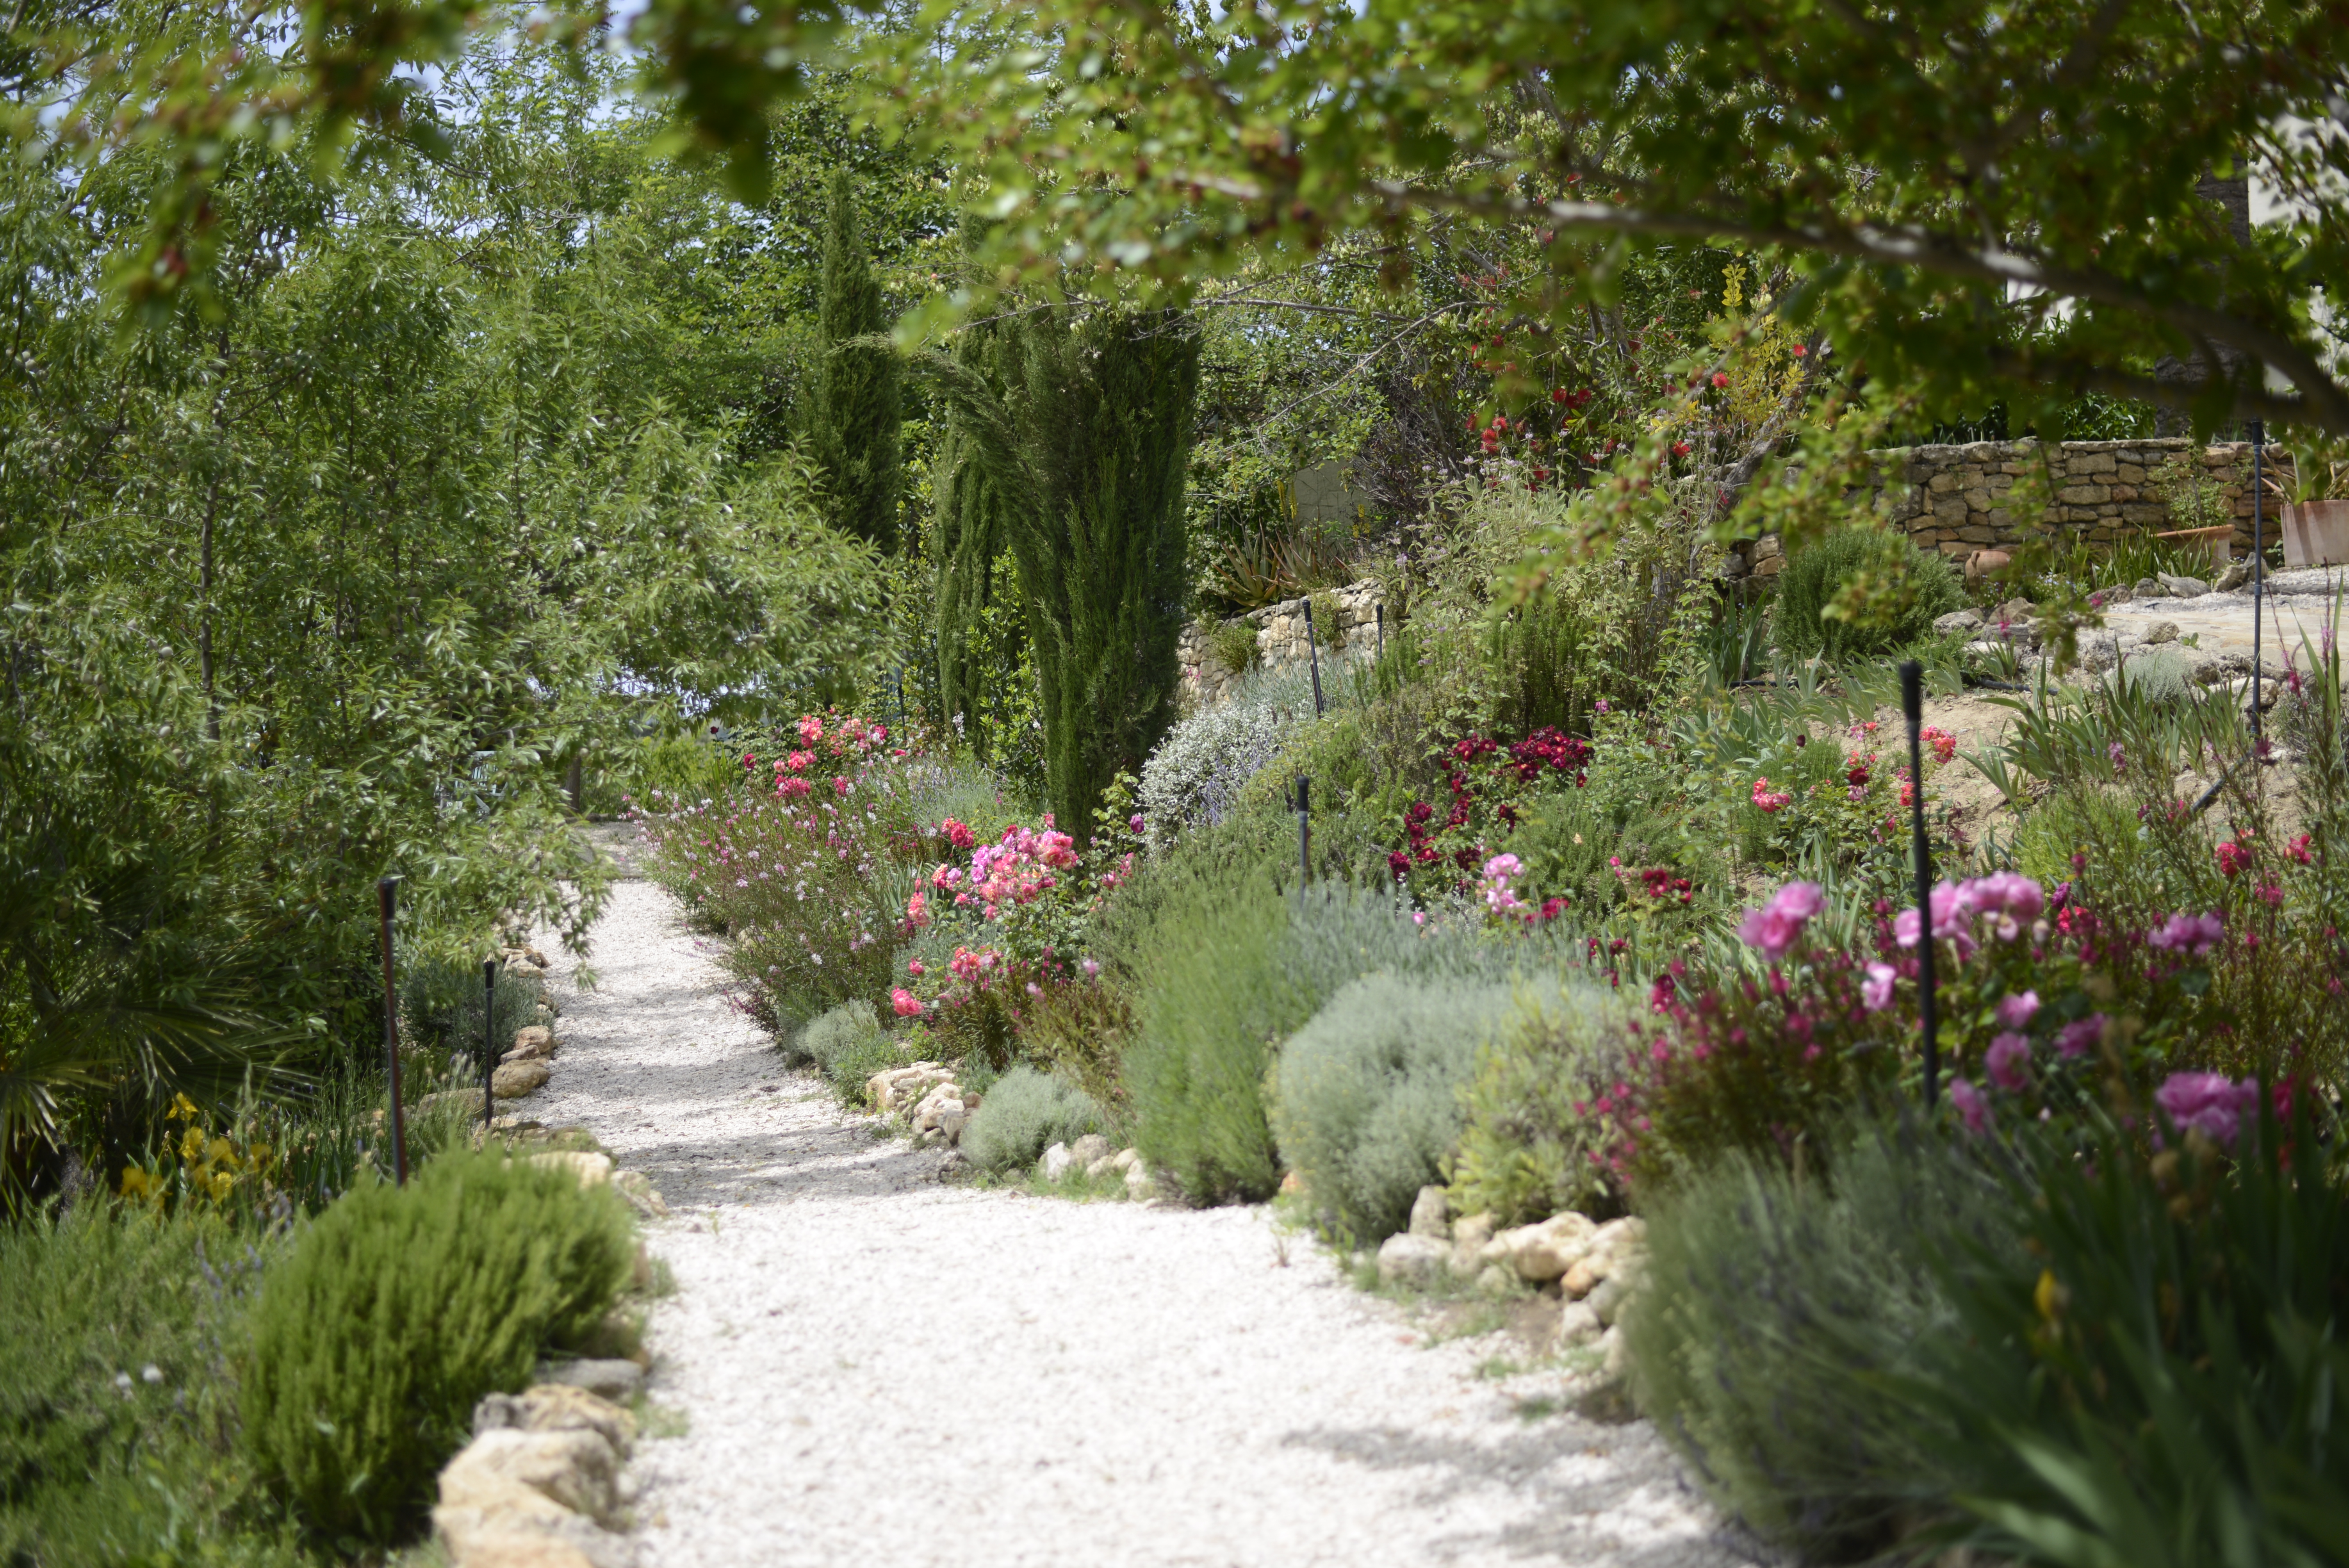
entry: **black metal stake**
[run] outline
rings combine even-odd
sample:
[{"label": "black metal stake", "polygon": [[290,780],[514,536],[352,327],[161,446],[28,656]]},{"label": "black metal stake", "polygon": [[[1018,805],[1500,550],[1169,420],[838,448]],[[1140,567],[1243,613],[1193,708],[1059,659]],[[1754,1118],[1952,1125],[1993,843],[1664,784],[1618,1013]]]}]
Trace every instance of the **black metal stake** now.
[{"label": "black metal stake", "polygon": [[1296,803],[1297,807],[1300,861],[1300,900],[1310,874],[1309,779],[1300,775],[1297,780]]},{"label": "black metal stake", "polygon": [[398,877],[387,876],[378,882],[382,972],[386,1006],[385,1039],[390,1093],[389,1130],[392,1143],[396,1183],[404,1185],[409,1171],[405,1143],[402,1074],[399,1057],[393,934]]},{"label": "black metal stake", "polygon": [[499,963],[495,957],[485,959],[483,965],[484,999],[483,1062],[481,1078],[484,1095],[482,1124],[485,1140],[493,1119],[493,1075],[498,1057],[494,1047],[494,996]]},{"label": "black metal stake", "polygon": [[1317,717],[1323,714],[1323,698],[1318,663],[1318,640],[1315,634],[1310,600],[1309,596],[1302,601],[1309,644],[1309,657]]},{"label": "black metal stake", "polygon": [[1377,658],[1382,662],[1384,646],[1383,625],[1383,603],[1379,603],[1374,608],[1377,638],[1376,648]]},{"label": "black metal stake", "polygon": [[1926,835],[1920,733],[1922,714],[1921,664],[1911,659],[1899,665],[1904,715],[1908,727],[1910,764],[1913,849],[1919,922],[1919,983],[1924,1069],[1924,1105],[1930,1113],[1938,1099],[1938,1027],[1931,902],[1931,861]]},{"label": "black metal stake", "polygon": [[2256,418],[2249,422],[2252,459],[2252,491],[2254,520],[2252,575],[2254,604],[2254,646],[2251,677],[2251,723],[2255,745],[2263,736],[2261,707],[2262,683],[2261,627],[2263,614],[2263,511],[2261,493],[2261,460],[2264,438],[2263,422]]}]

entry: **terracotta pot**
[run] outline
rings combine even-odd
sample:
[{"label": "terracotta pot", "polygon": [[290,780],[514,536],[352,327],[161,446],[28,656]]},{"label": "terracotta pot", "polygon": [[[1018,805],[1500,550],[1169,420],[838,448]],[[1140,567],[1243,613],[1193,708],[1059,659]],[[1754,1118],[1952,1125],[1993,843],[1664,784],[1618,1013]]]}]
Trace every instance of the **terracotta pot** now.
[{"label": "terracotta pot", "polygon": [[2349,500],[2335,500],[2300,503],[2283,507],[2281,521],[2285,564],[2292,568],[2349,564]]}]

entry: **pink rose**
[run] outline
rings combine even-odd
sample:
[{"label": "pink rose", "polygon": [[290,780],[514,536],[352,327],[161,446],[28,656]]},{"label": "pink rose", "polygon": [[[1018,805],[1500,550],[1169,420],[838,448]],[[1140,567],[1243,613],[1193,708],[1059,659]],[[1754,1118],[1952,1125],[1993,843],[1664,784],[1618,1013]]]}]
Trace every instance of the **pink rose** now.
[{"label": "pink rose", "polygon": [[2066,1059],[2078,1059],[2086,1056],[2100,1044],[2106,1021],[2106,1016],[2099,1012],[2066,1025],[2056,1034],[2055,1042],[2059,1055]]},{"label": "pink rose", "polygon": [[2234,1143],[2242,1116],[2255,1112],[2259,1095],[2258,1079],[2247,1078],[2237,1084],[2216,1073],[2180,1072],[2172,1074],[2156,1093],[2157,1103],[2181,1131],[2199,1130],[2226,1147]]},{"label": "pink rose", "polygon": [[1997,1006],[1996,1014],[1999,1022],[2008,1029],[2018,1030],[2026,1027],[2042,1005],[2034,991],[2027,991],[2020,994],[2011,994],[2001,1000]]},{"label": "pink rose", "polygon": [[1957,1109],[1962,1123],[1969,1132],[1979,1134],[1986,1130],[1991,1119],[1989,1104],[1977,1088],[1965,1078],[1955,1078],[1949,1085],[1951,1101]]},{"label": "pink rose", "polygon": [[1869,1012],[1882,1012],[1890,1006],[1897,975],[1892,966],[1879,962],[1868,964],[1861,988],[1862,1004]]}]

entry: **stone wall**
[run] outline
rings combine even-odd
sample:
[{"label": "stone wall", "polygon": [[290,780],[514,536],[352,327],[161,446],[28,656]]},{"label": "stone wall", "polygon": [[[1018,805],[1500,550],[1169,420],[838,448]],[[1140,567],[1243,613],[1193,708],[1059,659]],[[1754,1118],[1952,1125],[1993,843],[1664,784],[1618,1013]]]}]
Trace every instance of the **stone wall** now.
[{"label": "stone wall", "polygon": [[[1878,453],[1898,490],[1871,491],[1874,507],[1907,531],[1915,543],[1961,561],[1979,550],[2010,548],[2030,537],[2004,510],[2003,500],[2020,476],[2041,461],[2037,440],[1920,446]],[[2059,443],[2047,458],[2055,487],[2047,520],[2051,528],[2098,544],[2179,526],[2152,487],[2154,469],[2191,445],[2182,438]],[[2201,463],[2222,481],[2236,520],[2235,553],[2248,554],[2251,531],[2251,449],[2246,442],[2202,448]],[[1785,564],[1777,540],[1772,536],[1740,545],[1728,568],[1733,576],[1773,576]],[[2267,517],[2269,540],[2279,540],[2272,504]],[[2265,459],[2272,465],[2282,455],[2271,448]]]},{"label": "stone wall", "polygon": [[[1271,670],[1305,665],[1309,649],[1302,597],[1270,604],[1227,622],[1195,622],[1185,628],[1178,645],[1185,696],[1192,707],[1213,707],[1221,702],[1237,678],[1215,654],[1213,636],[1224,625],[1242,625],[1253,629],[1258,665]],[[1332,639],[1330,627],[1316,624],[1323,638],[1321,663],[1326,680],[1342,659],[1350,659],[1374,642],[1381,590],[1373,580],[1366,580],[1332,591],[1340,610],[1337,638]]]}]

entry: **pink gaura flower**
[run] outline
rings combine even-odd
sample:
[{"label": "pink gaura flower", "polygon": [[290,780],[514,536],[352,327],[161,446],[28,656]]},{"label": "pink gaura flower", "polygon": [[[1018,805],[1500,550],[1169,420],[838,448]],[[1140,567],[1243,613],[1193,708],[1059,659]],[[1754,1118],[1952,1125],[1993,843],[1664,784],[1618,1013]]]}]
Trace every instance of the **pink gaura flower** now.
[{"label": "pink gaura flower", "polygon": [[1992,1082],[2010,1092],[2022,1092],[2028,1085],[2027,1071],[2031,1057],[2031,1042],[2023,1034],[2010,1031],[1995,1036],[1985,1055],[1985,1068]]},{"label": "pink gaura flower", "polygon": [[2178,1130],[2200,1131],[2223,1146],[2232,1147],[2242,1118],[2256,1111],[2260,1088],[2257,1078],[2247,1078],[2236,1083],[2215,1072],[2180,1072],[2172,1074],[2156,1092],[2156,1102]]},{"label": "pink gaura flower", "polygon": [[2007,1029],[2019,1030],[2026,1027],[2042,1005],[2034,990],[2011,994],[2002,999],[1997,1006],[1996,1014],[1999,1022]]},{"label": "pink gaura flower", "polygon": [[2085,1057],[2100,1044],[2106,1018],[2098,1012],[2064,1026],[2056,1033],[2055,1043],[2059,1056],[2067,1060],[2075,1060]]},{"label": "pink gaura flower", "polygon": [[1972,1083],[1963,1078],[1953,1078],[1949,1085],[1951,1101],[1957,1110],[1962,1124],[1970,1133],[1980,1134],[1987,1130],[1992,1119],[1987,1099]]}]

